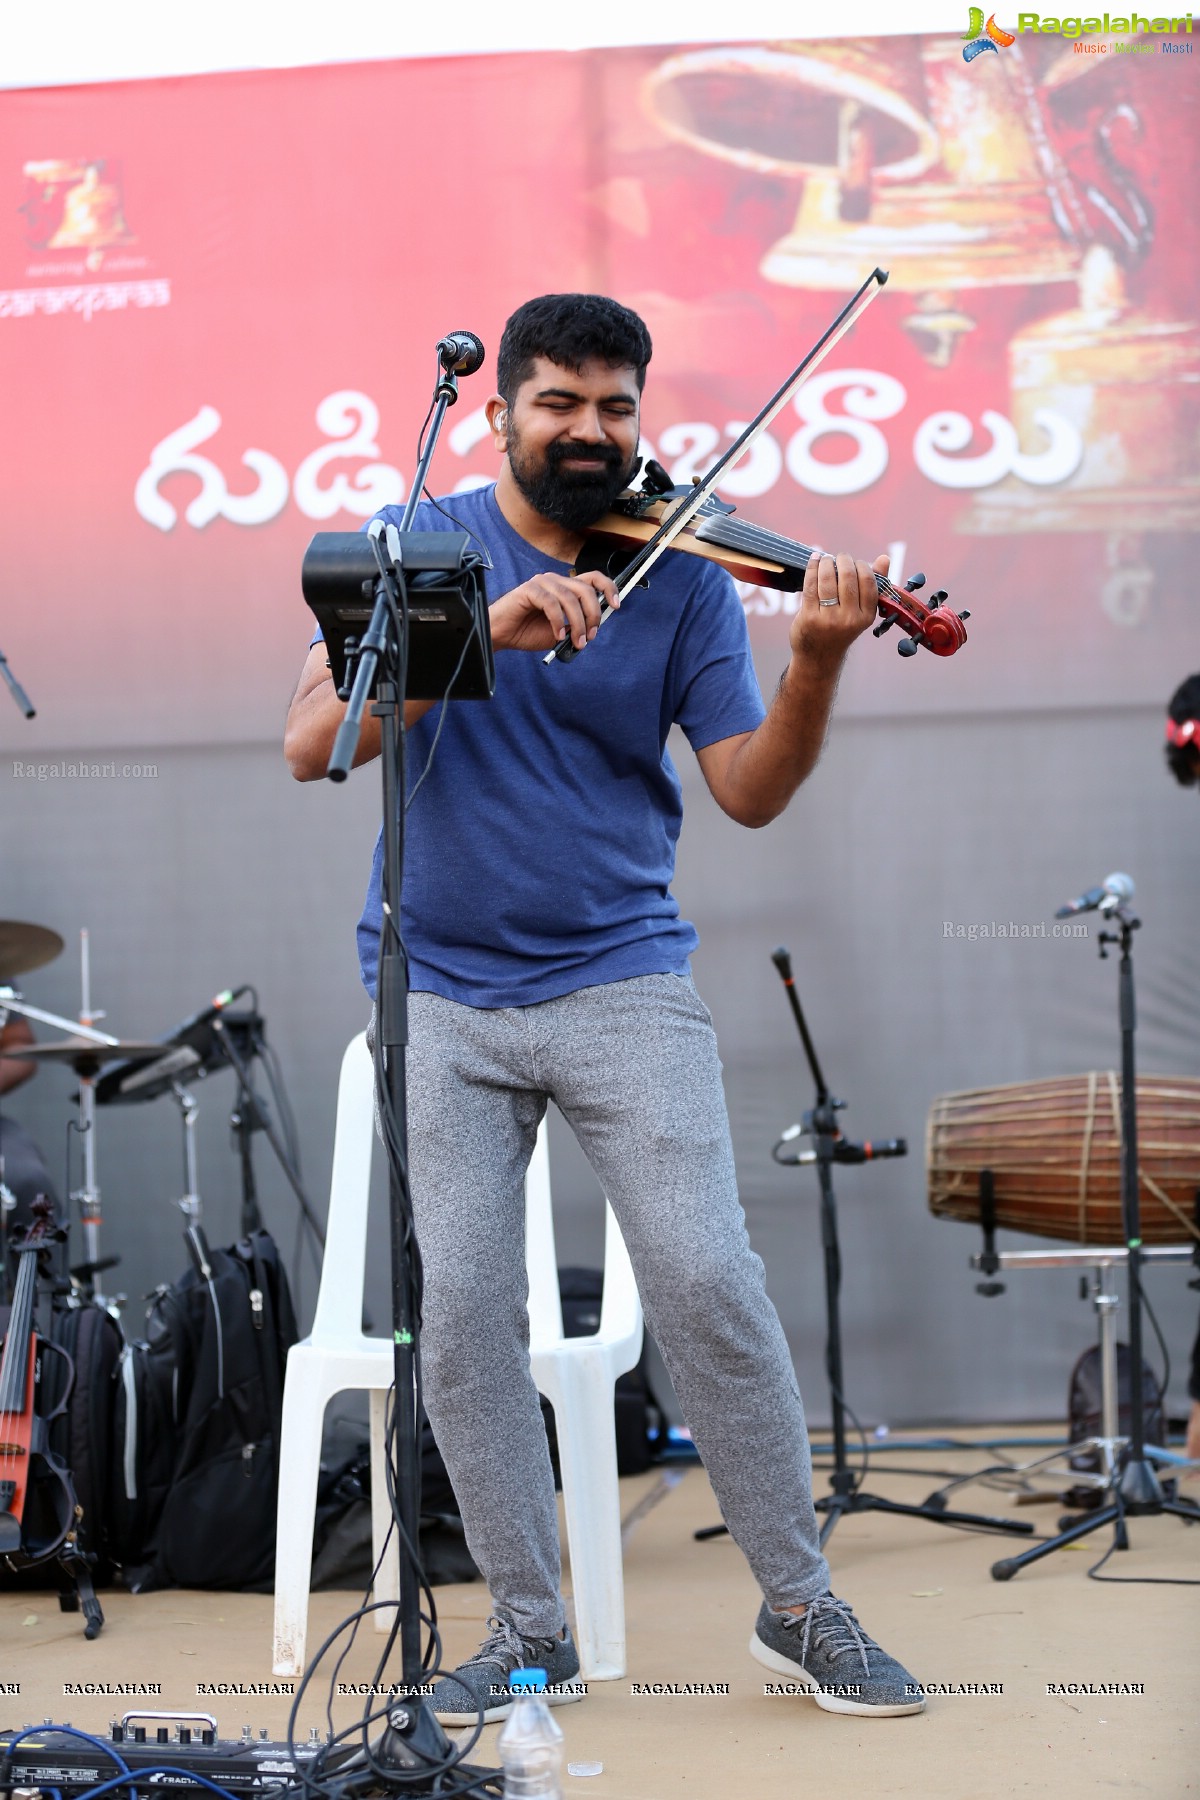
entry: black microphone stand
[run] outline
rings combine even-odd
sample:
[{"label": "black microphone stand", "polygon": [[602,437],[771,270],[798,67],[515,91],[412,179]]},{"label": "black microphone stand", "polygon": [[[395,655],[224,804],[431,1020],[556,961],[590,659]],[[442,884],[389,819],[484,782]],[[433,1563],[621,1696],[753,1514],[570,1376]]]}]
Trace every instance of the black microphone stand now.
[{"label": "black microphone stand", "polygon": [[[826,1083],[796,990],[789,950],[780,946],[771,955],[783,981],[814,1083],[816,1103],[803,1117],[802,1133],[814,1139],[815,1149],[783,1150],[802,1130],[793,1127],[775,1147],[774,1159],[788,1166],[816,1164],[820,1184],[827,1326],[825,1364],[830,1389],[834,1463],[830,1478],[831,1494],[814,1501],[817,1510],[827,1513],[818,1538],[823,1547],[841,1517],[854,1512],[877,1511],[927,1519],[936,1523],[1027,1535],[1034,1529],[1028,1522],[948,1510],[939,1495],[921,1504],[899,1503],[865,1491],[859,1484],[862,1477],[851,1470],[847,1461],[840,1305],[841,1261],[832,1173],[834,1163],[863,1163],[880,1157],[907,1155],[905,1139],[854,1144],[843,1137],[835,1116],[847,1103],[833,1097]],[[697,1540],[721,1534],[725,1525],[697,1530]]]},{"label": "black microphone stand", "polygon": [[[440,348],[432,419],[399,528],[386,527],[386,554],[375,531],[370,534],[378,569],[373,610],[366,633],[347,653],[347,681],[354,674],[346,713],[337,733],[326,774],[332,781],[344,781],[354,760],[367,698],[374,693],[373,715],[380,720],[382,789],[382,926],[377,987],[377,1071],[383,1066],[378,1098],[388,1162],[394,1378],[390,1487],[403,1556],[397,1616],[403,1693],[387,1708],[387,1728],[371,1751],[371,1765],[390,1793],[440,1793],[450,1772],[481,1784],[492,1772],[464,1765],[420,1690],[426,1678],[421,1655],[420,1468],[418,1417],[421,1282],[408,1179],[405,1051],[408,1040],[407,960],[400,934],[405,776],[404,701],[408,688],[409,615],[404,550],[447,407],[458,399],[457,378]],[[485,1789],[454,1784],[459,1795]]]},{"label": "black microphone stand", "polygon": [[948,1510],[938,1496],[916,1505],[896,1502],[865,1491],[847,1462],[840,1310],[841,1262],[832,1169],[835,1162],[858,1163],[883,1155],[902,1155],[908,1152],[904,1139],[878,1145],[849,1143],[841,1134],[835,1116],[847,1103],[833,1097],[828,1089],[797,993],[788,950],[780,946],[771,956],[783,981],[815,1086],[815,1104],[803,1119],[804,1131],[814,1139],[815,1150],[776,1157],[779,1162],[816,1162],[821,1192],[821,1234],[824,1257],[827,1328],[825,1363],[830,1389],[835,1464],[830,1477],[831,1494],[815,1501],[816,1509],[828,1514],[819,1536],[823,1547],[841,1517],[854,1512],[878,1511],[925,1519],[950,1526],[966,1526],[1028,1536],[1034,1527],[1028,1522]]},{"label": "black microphone stand", "polygon": [[1138,1166],[1135,1049],[1136,1015],[1131,945],[1133,933],[1142,923],[1122,904],[1106,907],[1099,910],[1119,924],[1119,930],[1099,933],[1099,958],[1107,961],[1109,944],[1120,949],[1118,991],[1122,1060],[1120,1117],[1122,1140],[1121,1169],[1122,1222],[1126,1240],[1130,1359],[1129,1404],[1130,1431],[1128,1449],[1113,1483],[1111,1502],[1060,1533],[1013,1558],[999,1560],[990,1570],[995,1580],[1010,1580],[1021,1568],[1113,1522],[1115,1549],[1129,1549],[1125,1516],[1171,1513],[1192,1521],[1200,1520],[1200,1507],[1191,1501],[1167,1497],[1145,1449],[1142,1368],[1142,1325],[1140,1203]]}]

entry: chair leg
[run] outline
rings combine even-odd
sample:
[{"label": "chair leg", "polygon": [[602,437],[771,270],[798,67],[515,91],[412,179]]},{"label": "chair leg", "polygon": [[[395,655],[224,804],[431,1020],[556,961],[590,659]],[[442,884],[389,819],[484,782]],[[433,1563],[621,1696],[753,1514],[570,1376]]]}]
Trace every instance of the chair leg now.
[{"label": "chair leg", "polygon": [[544,1388],[555,1409],[581,1672],[585,1679],[616,1680],[625,1674],[625,1628],[620,1510],[613,1397],[615,1377],[606,1357],[583,1352],[560,1362]]},{"label": "chair leg", "polygon": [[[389,1390],[373,1389],[370,1395],[370,1447],[373,1565],[379,1570],[371,1597],[374,1602],[399,1601],[400,1562],[398,1534],[393,1528],[393,1519],[387,1491],[386,1469],[386,1424]],[[373,1614],[376,1632],[390,1632],[396,1617],[390,1609],[383,1608]]]},{"label": "chair leg", "polygon": [[320,1359],[299,1346],[291,1352],[285,1385],[281,1430],[275,1578],[273,1673],[277,1675],[298,1675],[303,1673],[312,1562],[313,1532],[325,1410],[330,1397]]}]

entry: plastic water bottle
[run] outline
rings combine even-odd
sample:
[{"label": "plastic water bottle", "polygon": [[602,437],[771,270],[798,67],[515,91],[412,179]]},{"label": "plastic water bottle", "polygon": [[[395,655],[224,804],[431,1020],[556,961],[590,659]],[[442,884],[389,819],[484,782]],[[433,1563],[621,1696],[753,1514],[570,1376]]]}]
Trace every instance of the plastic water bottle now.
[{"label": "plastic water bottle", "polygon": [[563,1733],[553,1718],[543,1695],[547,1682],[546,1671],[539,1668],[515,1669],[509,1679],[509,1687],[518,1695],[514,1708],[501,1732],[498,1747],[503,1773],[503,1800],[562,1800]]}]

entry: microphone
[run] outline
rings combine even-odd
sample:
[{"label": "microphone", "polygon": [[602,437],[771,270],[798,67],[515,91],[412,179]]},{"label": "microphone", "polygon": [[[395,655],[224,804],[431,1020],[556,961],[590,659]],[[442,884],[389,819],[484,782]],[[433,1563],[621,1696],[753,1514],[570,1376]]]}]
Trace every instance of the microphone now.
[{"label": "microphone", "polygon": [[1061,919],[1086,911],[1099,910],[1104,913],[1110,913],[1133,898],[1135,891],[1135,883],[1131,877],[1121,872],[1116,872],[1108,875],[1098,887],[1093,887],[1077,898],[1059,907],[1053,917]]},{"label": "microphone", "polygon": [[[856,1143],[843,1139],[836,1140],[832,1149],[832,1160],[837,1163],[858,1164],[886,1157],[899,1157],[907,1155],[907,1141],[901,1137],[887,1140]],[[783,1145],[802,1135],[803,1128],[799,1125],[792,1125],[782,1135],[772,1152],[775,1161],[785,1166],[802,1166],[819,1162],[819,1152],[815,1149],[802,1149],[782,1154]]]},{"label": "microphone", "polygon": [[450,334],[440,340],[437,346],[438,359],[443,369],[461,375],[468,375],[478,371],[485,359],[485,350],[481,341],[473,332],[459,331]]}]

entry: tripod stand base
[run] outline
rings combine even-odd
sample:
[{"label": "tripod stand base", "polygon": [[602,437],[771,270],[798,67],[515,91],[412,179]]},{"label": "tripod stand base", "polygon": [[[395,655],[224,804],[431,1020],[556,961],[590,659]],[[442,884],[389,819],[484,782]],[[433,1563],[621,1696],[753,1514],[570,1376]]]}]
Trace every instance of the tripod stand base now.
[{"label": "tripod stand base", "polygon": [[1027,1536],[1033,1534],[1033,1525],[1027,1521],[1016,1521],[1000,1517],[951,1510],[928,1504],[920,1505],[894,1502],[873,1494],[857,1491],[838,1492],[815,1501],[816,1510],[829,1514],[821,1529],[819,1540],[822,1548],[841,1517],[850,1513],[874,1511],[926,1519],[930,1522],[952,1526],[966,1526],[1013,1535]]},{"label": "tripod stand base", "polygon": [[1127,1516],[1151,1516],[1170,1513],[1200,1524],[1200,1508],[1190,1501],[1164,1500],[1160,1495],[1157,1500],[1147,1503],[1115,1501],[1054,1537],[1014,1557],[1001,1560],[992,1565],[991,1574],[997,1582],[1010,1579],[1026,1566],[1092,1533],[1112,1521],[1115,1525],[1115,1548],[1125,1551],[1129,1546],[1125,1523]]},{"label": "tripod stand base", "polygon": [[[373,1749],[373,1759],[379,1770],[395,1772],[396,1792],[406,1795],[433,1794],[443,1791],[448,1781],[462,1794],[484,1796],[500,1794],[500,1771],[464,1764],[454,1764],[452,1774],[446,1769],[455,1749],[426,1700],[416,1696],[398,1701],[389,1710],[387,1728]],[[380,1775],[381,1785],[388,1791],[387,1773]],[[471,1783],[470,1787],[459,1786],[463,1781]]]},{"label": "tripod stand base", "polygon": [[[873,1511],[926,1519],[930,1522],[952,1526],[965,1526],[1012,1535],[1029,1536],[1035,1529],[1030,1522],[952,1510],[931,1503],[911,1504],[896,1502],[846,1486],[838,1485],[835,1492],[814,1500],[815,1511],[829,1514],[819,1532],[819,1545],[823,1547],[842,1516],[852,1513]],[[723,1524],[696,1530],[693,1534],[695,1541],[702,1541],[727,1533],[729,1528]]]}]

